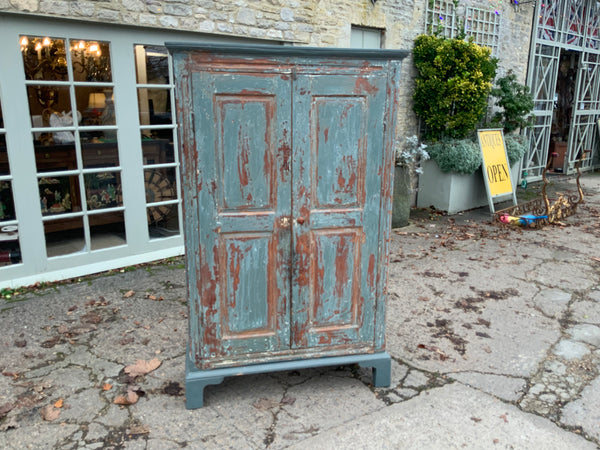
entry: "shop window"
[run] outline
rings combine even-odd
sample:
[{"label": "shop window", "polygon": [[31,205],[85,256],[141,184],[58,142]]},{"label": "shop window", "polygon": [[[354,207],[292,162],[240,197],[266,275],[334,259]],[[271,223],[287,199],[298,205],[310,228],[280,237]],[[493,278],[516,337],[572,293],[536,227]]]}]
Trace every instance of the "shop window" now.
[{"label": "shop window", "polygon": [[179,176],[179,169],[175,128],[173,87],[170,60],[166,48],[161,46],[135,45],[134,50],[136,65],[136,77],[145,188],[146,192],[146,209],[149,235],[153,240],[180,235],[181,217],[181,204],[178,184]]},{"label": "shop window", "polygon": [[[96,250],[104,246],[95,244],[94,236],[111,231],[119,236],[114,242],[124,243],[124,208],[121,189],[121,173],[115,114],[115,100],[111,63],[110,42],[42,36],[19,36],[26,82],[39,191],[39,203],[44,223],[47,253],[49,257]],[[105,214],[98,220],[100,209]]]},{"label": "shop window", "polygon": [[21,257],[19,240],[18,225],[15,209],[13,193],[13,186],[11,173],[7,150],[6,139],[6,132],[4,126],[2,103],[0,98],[0,267],[15,264],[21,262]]}]

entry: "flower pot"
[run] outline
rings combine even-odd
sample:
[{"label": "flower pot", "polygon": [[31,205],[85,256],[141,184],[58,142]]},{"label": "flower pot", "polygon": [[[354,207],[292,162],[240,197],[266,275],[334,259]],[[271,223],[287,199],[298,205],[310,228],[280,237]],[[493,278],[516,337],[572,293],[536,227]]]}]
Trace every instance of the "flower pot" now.
[{"label": "flower pot", "polygon": [[488,199],[481,168],[474,173],[469,175],[442,172],[435,161],[430,160],[423,163],[423,172],[419,177],[419,187],[417,197],[417,207],[433,207],[438,210],[445,211],[449,214],[455,214],[459,212],[488,205]]},{"label": "flower pot", "polygon": [[410,190],[410,171],[408,168],[400,166],[395,166],[392,211],[392,227],[397,228],[407,226],[409,223],[411,201]]}]

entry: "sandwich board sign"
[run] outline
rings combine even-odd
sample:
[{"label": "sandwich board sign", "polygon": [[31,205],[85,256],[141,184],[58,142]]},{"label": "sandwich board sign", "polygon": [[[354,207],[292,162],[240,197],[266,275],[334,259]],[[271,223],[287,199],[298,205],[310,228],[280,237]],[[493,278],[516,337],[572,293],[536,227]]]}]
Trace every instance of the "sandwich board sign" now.
[{"label": "sandwich board sign", "polygon": [[477,131],[479,143],[483,159],[483,171],[490,209],[493,215],[495,211],[494,200],[511,194],[514,205],[518,205],[512,182],[507,154],[504,142],[502,129],[485,129]]}]

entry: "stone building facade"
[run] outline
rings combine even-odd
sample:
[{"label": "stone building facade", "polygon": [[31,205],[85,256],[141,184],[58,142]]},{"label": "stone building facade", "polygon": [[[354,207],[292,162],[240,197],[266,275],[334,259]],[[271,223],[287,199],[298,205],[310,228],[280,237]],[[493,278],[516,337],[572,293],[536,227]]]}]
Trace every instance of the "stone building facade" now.
[{"label": "stone building facade", "polygon": [[[0,0],[0,11],[17,12],[44,16],[49,18],[56,17],[104,23],[177,30],[285,42],[294,45],[325,47],[350,47],[352,26],[382,30],[382,48],[411,49],[415,36],[426,31],[426,7],[433,3],[428,0],[363,0],[234,0],[95,0],[81,1],[59,0]],[[495,1],[461,0],[456,9],[457,17],[467,17],[466,7],[479,8],[484,11],[498,11],[499,71],[500,76],[510,68],[525,82],[534,9],[530,6],[515,7],[509,2]],[[411,87],[414,70],[410,58],[404,63],[400,103],[402,107],[398,126],[400,136],[413,134],[417,123],[411,108]]]},{"label": "stone building facade", "polygon": [[[503,74],[510,68],[525,82],[533,17],[532,5],[517,7],[506,1],[443,0],[8,0],[0,0],[0,60],[14,71],[0,70],[0,229],[0,288],[67,278],[181,254],[183,250],[181,203],[179,192],[176,126],[172,113],[173,87],[164,41],[268,43],[300,46],[411,49],[416,36],[433,28],[445,27],[444,34],[463,27],[480,43],[493,46]],[[417,133],[418,125],[411,104],[414,69],[410,56],[403,62],[398,101],[398,142]],[[61,71],[48,79],[44,71],[50,66]],[[31,198],[39,199],[41,208],[31,208]]]}]

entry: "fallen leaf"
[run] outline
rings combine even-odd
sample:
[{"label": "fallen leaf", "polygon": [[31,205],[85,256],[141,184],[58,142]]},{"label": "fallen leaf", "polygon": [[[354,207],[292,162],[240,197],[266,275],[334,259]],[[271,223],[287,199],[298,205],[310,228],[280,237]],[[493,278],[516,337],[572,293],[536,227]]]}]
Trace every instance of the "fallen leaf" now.
[{"label": "fallen leaf", "polygon": [[13,377],[11,378],[16,379],[19,377],[19,373],[15,372],[5,371],[1,371],[2,375],[9,377]]},{"label": "fallen leaf", "polygon": [[43,407],[40,412],[41,412],[42,419],[46,421],[51,421],[49,422],[56,420],[60,415],[61,410],[56,408],[52,405],[48,405],[44,407]]},{"label": "fallen leaf", "polygon": [[106,383],[104,385],[103,383],[102,390],[105,391],[110,391],[108,390],[112,389],[113,385]]},{"label": "fallen leaf", "polygon": [[508,423],[508,421],[507,417],[508,413],[505,413],[505,414],[498,416],[503,419],[505,423]]},{"label": "fallen leaf", "polygon": [[291,405],[295,403],[296,399],[295,397],[287,396],[288,395],[284,396],[282,400],[281,399],[281,404],[287,405]]},{"label": "fallen leaf", "polygon": [[477,422],[481,422],[482,419],[480,418],[475,417],[471,417],[471,421],[472,420],[477,423]]},{"label": "fallen leaf", "polygon": [[447,355],[438,348],[434,346],[431,346],[423,344],[419,344],[418,343],[417,348],[425,349],[436,353],[439,355],[440,360],[444,361],[449,358]]},{"label": "fallen leaf", "polygon": [[63,406],[63,400],[62,398],[58,400],[54,403],[54,407],[57,408],[62,408]]},{"label": "fallen leaf", "polygon": [[19,348],[23,348],[27,346],[27,341],[25,340],[15,340],[14,342],[14,346]]},{"label": "fallen leaf", "polygon": [[115,398],[113,402],[115,404],[122,405],[126,406],[134,404],[138,401],[139,397],[137,393],[134,391],[130,389],[129,388],[126,394],[127,395],[120,395]]},{"label": "fallen leaf", "polygon": [[161,361],[156,358],[149,361],[141,360],[137,360],[135,364],[131,365],[125,367],[125,372],[132,377],[142,376],[147,374],[155,370],[161,365]]},{"label": "fallen leaf", "polygon": [[150,431],[148,426],[142,425],[135,425],[137,426],[132,426],[129,430],[127,434],[131,436],[136,435],[140,435],[149,434]]},{"label": "fallen leaf", "polygon": [[263,398],[254,403],[253,406],[257,409],[261,410],[265,410],[273,408],[279,406],[279,403],[273,400]]},{"label": "fallen leaf", "polygon": [[11,417],[1,423],[0,424],[0,432],[6,431],[6,430],[19,428],[19,425],[17,421],[15,416],[11,416]]},{"label": "fallen leaf", "polygon": [[124,298],[128,298],[132,297],[135,293],[135,291],[131,290],[128,291],[124,294],[123,295]]},{"label": "fallen leaf", "polygon": [[0,405],[0,418],[4,417],[6,415],[13,409],[15,405],[14,404],[9,402],[2,405]]}]

